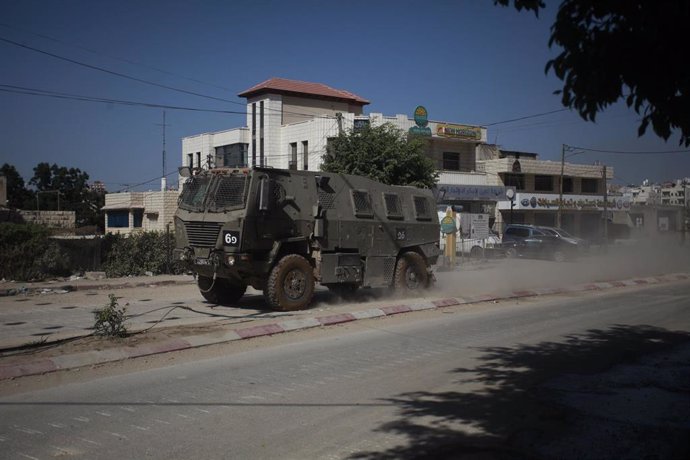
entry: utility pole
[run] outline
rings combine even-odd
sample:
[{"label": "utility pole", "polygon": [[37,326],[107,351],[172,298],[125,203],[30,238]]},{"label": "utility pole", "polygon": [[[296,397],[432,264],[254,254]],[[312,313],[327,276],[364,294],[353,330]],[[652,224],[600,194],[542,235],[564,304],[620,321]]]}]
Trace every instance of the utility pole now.
[{"label": "utility pole", "polygon": [[564,169],[564,165],[566,145],[562,144],[561,166],[559,184],[559,195],[557,217],[557,227],[562,229],[562,215],[563,193]]},{"label": "utility pole", "polygon": [[604,225],[603,229],[604,243],[605,252],[608,245],[608,206],[607,201],[608,197],[607,188],[607,169],[606,165],[603,165],[603,170],[602,172],[604,188],[603,192],[604,202],[603,207],[604,205]]},{"label": "utility pole", "polygon": [[338,129],[338,133],[341,134],[343,133],[343,125],[342,127],[343,116],[341,112],[337,112],[336,114]]}]

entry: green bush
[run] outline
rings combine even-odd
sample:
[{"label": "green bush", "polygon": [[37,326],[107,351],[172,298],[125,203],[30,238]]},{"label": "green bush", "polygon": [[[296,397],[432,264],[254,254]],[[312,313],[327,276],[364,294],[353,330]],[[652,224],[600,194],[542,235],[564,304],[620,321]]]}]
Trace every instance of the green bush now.
[{"label": "green bush", "polygon": [[143,275],[149,272],[153,274],[170,273],[182,273],[182,268],[179,263],[172,261],[172,250],[174,246],[174,237],[170,234],[155,232],[138,232],[128,236],[120,235],[108,235],[105,242],[106,252],[104,267],[107,277],[138,276]]},{"label": "green bush", "polygon": [[31,224],[0,223],[0,278],[23,281],[43,279],[49,276],[61,276],[69,274],[69,258],[63,250],[54,242],[49,240],[50,232],[45,227]]}]

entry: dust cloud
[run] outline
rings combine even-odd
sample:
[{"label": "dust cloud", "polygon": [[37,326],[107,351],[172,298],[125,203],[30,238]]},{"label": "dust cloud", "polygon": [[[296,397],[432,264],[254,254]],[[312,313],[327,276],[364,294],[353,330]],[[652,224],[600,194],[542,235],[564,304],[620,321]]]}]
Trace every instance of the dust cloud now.
[{"label": "dust cloud", "polygon": [[690,240],[682,244],[678,235],[666,237],[649,238],[640,240],[629,240],[607,246],[592,246],[588,253],[568,262],[557,262],[546,260],[519,258],[513,259],[497,258],[482,260],[472,259],[468,257],[458,258],[456,268],[450,272],[439,266],[436,271],[437,283],[433,289],[434,295],[457,297],[497,293],[517,290],[566,287],[594,282],[622,280],[638,277],[645,277],[690,271]]}]

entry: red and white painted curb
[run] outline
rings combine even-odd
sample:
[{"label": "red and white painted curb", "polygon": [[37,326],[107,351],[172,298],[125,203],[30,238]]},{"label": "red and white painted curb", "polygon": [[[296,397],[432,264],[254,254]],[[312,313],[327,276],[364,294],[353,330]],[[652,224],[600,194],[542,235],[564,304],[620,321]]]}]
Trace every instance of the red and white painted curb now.
[{"label": "red and white painted curb", "polygon": [[391,316],[406,313],[489,301],[502,300],[539,296],[601,290],[633,286],[652,285],[690,279],[690,273],[676,273],[667,275],[616,281],[590,283],[564,288],[544,288],[524,290],[517,290],[507,294],[491,294],[468,297],[427,300],[406,304],[397,304],[364,310],[302,319],[293,319],[266,324],[174,339],[158,343],[98,351],[91,351],[26,362],[19,364],[0,365],[0,380],[8,379],[88,366],[138,357],[183,350],[203,346],[278,334],[299,330],[335,325],[365,319]]}]

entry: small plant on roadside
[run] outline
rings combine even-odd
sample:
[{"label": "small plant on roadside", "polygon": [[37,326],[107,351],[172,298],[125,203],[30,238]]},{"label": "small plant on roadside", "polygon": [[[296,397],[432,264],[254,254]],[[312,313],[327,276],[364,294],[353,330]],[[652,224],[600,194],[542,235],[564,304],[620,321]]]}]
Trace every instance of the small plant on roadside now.
[{"label": "small plant on roadside", "polygon": [[102,308],[94,311],[95,320],[94,329],[94,334],[98,336],[111,337],[123,337],[127,336],[127,330],[125,325],[126,317],[126,307],[119,307],[117,297],[113,294],[109,294],[109,304]]}]

